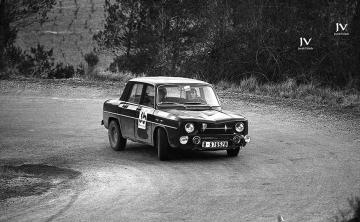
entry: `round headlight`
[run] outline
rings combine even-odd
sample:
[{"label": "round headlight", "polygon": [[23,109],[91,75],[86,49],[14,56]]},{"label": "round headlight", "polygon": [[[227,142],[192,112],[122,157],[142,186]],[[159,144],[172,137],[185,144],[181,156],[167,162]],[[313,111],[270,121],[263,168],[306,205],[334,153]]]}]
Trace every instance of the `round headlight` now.
[{"label": "round headlight", "polygon": [[193,132],[195,128],[194,129],[194,124],[192,123],[189,123],[185,124],[185,131],[188,133],[192,133]]},{"label": "round headlight", "polygon": [[235,129],[236,131],[240,133],[241,132],[244,130],[244,124],[242,122],[238,122],[237,124],[236,122]]}]

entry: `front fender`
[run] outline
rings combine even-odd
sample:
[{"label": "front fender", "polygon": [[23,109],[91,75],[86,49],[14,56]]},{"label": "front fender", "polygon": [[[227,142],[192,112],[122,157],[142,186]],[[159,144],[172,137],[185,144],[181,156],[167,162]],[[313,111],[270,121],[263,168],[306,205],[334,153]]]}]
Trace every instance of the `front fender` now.
[{"label": "front fender", "polygon": [[179,134],[178,129],[168,128],[170,127],[163,126],[157,125],[159,126],[155,126],[153,130],[153,144],[151,145],[155,145],[156,138],[156,134],[158,129],[161,128],[165,130],[169,145],[169,146],[174,148],[179,146]]}]

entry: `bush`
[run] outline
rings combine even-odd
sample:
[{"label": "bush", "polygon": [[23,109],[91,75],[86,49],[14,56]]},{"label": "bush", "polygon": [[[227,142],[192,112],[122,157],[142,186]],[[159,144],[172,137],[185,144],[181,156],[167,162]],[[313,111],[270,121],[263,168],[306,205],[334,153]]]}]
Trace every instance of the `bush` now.
[{"label": "bush", "polygon": [[38,44],[37,47],[33,47],[30,49],[30,53],[23,51],[19,48],[14,46],[7,48],[6,53],[6,58],[8,62],[8,68],[19,75],[22,75],[30,77],[43,78],[47,78],[49,73],[52,71],[54,65],[53,50],[54,49],[46,50],[43,48],[45,47]]},{"label": "bush", "polygon": [[132,73],[128,72],[113,72],[109,70],[104,70],[100,69],[94,76],[95,81],[96,80],[105,81],[116,81],[124,83],[124,84],[133,78],[134,78],[138,77]]},{"label": "bush", "polygon": [[26,57],[25,61],[22,63],[20,71],[26,73],[31,77],[44,78],[48,78],[49,73],[51,73],[54,65],[53,50],[53,49],[48,50],[48,51],[43,48],[45,47],[38,44],[36,48],[31,48],[30,50],[30,54],[27,54]]},{"label": "bush", "polygon": [[72,78],[75,73],[74,67],[70,65],[64,65],[63,63],[59,63],[55,64],[53,54],[53,49],[47,50],[43,46],[38,44],[37,47],[31,47],[30,52],[22,51],[19,47],[11,46],[5,49],[5,53],[6,63],[8,64],[6,70],[2,71],[0,78],[8,78],[13,75],[18,76],[23,76],[39,78]]},{"label": "bush", "polygon": [[76,69],[75,73],[77,77],[81,77],[85,76],[85,68],[83,64],[81,62],[81,65],[80,63]]},{"label": "bush", "polygon": [[58,63],[54,69],[49,73],[47,78],[61,79],[62,78],[72,78],[74,76],[75,72],[74,67],[71,65],[65,65],[62,63]]},{"label": "bush", "polygon": [[98,55],[93,52],[91,52],[84,55],[86,56],[84,56],[86,63],[87,61],[88,66],[93,67],[97,65],[99,61],[99,59]]},{"label": "bush", "polygon": [[19,64],[23,63],[25,59],[25,54],[23,50],[19,47],[14,46],[10,46],[5,49],[5,56],[8,67],[15,67]]},{"label": "bush", "polygon": [[251,76],[251,77],[243,79],[240,83],[240,88],[242,88],[246,89],[250,92],[254,92],[259,88],[259,84],[257,79],[255,77]]}]

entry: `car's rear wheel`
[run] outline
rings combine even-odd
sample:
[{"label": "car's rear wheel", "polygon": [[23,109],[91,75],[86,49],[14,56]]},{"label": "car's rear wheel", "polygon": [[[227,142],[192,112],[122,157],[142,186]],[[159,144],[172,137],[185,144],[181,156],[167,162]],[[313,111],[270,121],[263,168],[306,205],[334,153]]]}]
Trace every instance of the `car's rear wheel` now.
[{"label": "car's rear wheel", "polygon": [[167,137],[166,133],[164,129],[159,128],[157,131],[157,135],[156,146],[158,154],[158,158],[161,160],[167,160],[168,158],[168,146],[169,146]]},{"label": "car's rear wheel", "polygon": [[229,157],[233,157],[238,156],[240,149],[240,147],[236,147],[238,148],[232,149],[227,150],[227,154]]},{"label": "car's rear wheel", "polygon": [[118,122],[114,120],[112,120],[109,125],[108,131],[108,135],[111,148],[116,151],[124,150],[126,145],[126,139],[122,137],[122,136]]}]

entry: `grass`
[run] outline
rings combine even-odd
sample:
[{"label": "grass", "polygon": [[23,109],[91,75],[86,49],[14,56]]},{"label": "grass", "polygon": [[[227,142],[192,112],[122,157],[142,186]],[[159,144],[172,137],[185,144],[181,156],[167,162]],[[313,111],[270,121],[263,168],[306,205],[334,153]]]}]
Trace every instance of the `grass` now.
[{"label": "grass", "polygon": [[254,94],[256,95],[267,96],[278,98],[285,98],[302,100],[306,102],[313,103],[321,105],[327,105],[336,107],[347,108],[355,109],[356,111],[360,111],[360,92],[356,90],[338,90],[332,89],[328,87],[320,87],[315,84],[311,83],[307,84],[296,84],[296,80],[290,79],[280,83],[268,83],[262,84],[254,77],[250,77],[243,80],[238,84],[231,83],[224,81],[219,82],[217,85],[220,89],[227,90],[232,92]]},{"label": "grass", "polygon": [[[120,72],[114,73],[101,68],[100,68],[96,70],[95,70],[94,74],[89,78],[91,79],[101,81],[110,81],[123,82],[125,83],[129,81],[130,79],[135,78],[139,76],[129,72]],[[142,74],[141,76],[143,76]]]}]

